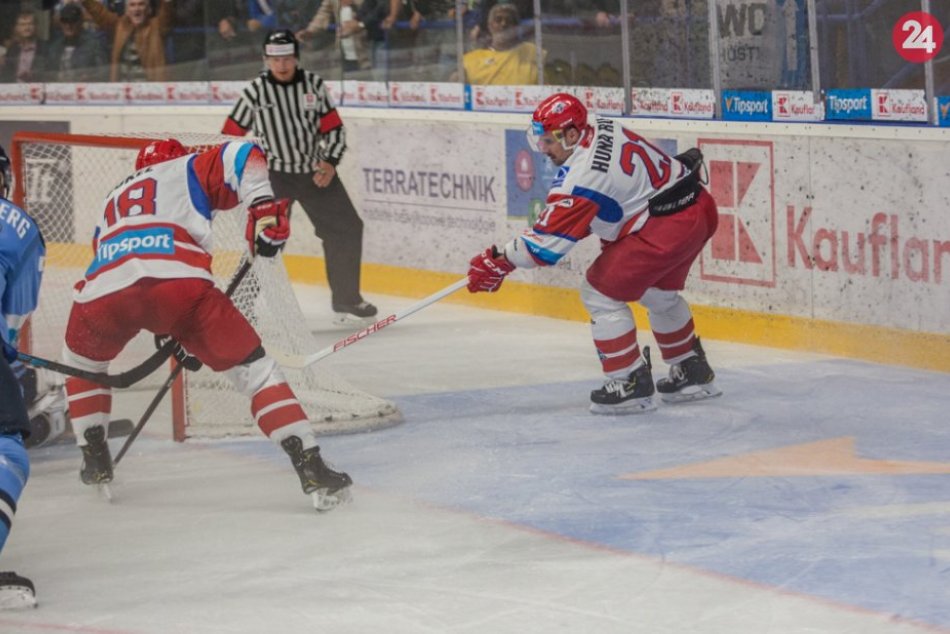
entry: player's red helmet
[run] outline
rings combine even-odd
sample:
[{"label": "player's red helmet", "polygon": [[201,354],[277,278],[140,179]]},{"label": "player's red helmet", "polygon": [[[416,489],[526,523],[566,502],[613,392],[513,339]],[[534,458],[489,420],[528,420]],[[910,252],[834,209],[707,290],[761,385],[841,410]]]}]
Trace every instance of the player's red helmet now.
[{"label": "player's red helmet", "polygon": [[183,156],[188,153],[182,144],[176,139],[170,138],[164,140],[151,142],[140,150],[136,158],[135,169],[140,170],[146,167]]},{"label": "player's red helmet", "polygon": [[529,132],[529,139],[536,148],[537,142],[545,133],[553,133],[555,137],[563,143],[563,132],[572,127],[584,132],[588,125],[588,111],[581,101],[571,94],[565,93],[555,93],[542,101],[534,111]]}]

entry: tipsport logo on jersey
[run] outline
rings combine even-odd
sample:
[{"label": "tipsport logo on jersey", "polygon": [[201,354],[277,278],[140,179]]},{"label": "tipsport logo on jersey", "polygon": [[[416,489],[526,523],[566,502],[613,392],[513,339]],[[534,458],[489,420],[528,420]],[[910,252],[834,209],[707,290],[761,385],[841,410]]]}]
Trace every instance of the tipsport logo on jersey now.
[{"label": "tipsport logo on jersey", "polygon": [[773,144],[767,141],[711,139],[700,139],[698,145],[704,155],[709,175],[708,189],[717,203],[720,218],[717,231],[705,247],[700,257],[700,276],[702,280],[772,288],[776,287],[776,219]]},{"label": "tipsport logo on jersey", "polygon": [[164,227],[125,231],[99,242],[95,259],[87,271],[87,275],[94,274],[104,267],[116,262],[127,256],[133,255],[137,256],[161,254],[168,255],[174,253],[173,229]]}]

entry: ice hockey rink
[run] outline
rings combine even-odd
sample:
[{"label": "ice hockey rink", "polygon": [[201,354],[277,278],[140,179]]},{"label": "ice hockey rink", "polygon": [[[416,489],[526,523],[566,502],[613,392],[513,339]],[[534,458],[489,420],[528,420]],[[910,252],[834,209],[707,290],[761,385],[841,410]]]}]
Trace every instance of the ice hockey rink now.
[{"label": "ice hockey rink", "polygon": [[[33,471],[0,567],[32,577],[37,587],[38,609],[0,613],[0,632],[117,634],[214,633],[551,633],[853,634],[950,632],[950,377],[942,374],[704,339],[723,397],[631,417],[598,417],[587,413],[588,392],[602,382],[586,324],[462,307],[445,300],[320,362],[364,389],[395,401],[406,422],[381,432],[323,438],[323,455],[354,478],[354,502],[328,514],[315,514],[283,452],[263,438],[176,444],[168,440],[168,413],[163,407],[117,470],[111,505],[78,481],[79,452],[71,445],[53,445],[32,451]],[[331,325],[326,289],[298,285],[313,333],[322,347],[346,334]],[[128,392],[118,398],[114,417],[139,418],[152,394]],[[416,300],[369,294],[386,314]]]}]

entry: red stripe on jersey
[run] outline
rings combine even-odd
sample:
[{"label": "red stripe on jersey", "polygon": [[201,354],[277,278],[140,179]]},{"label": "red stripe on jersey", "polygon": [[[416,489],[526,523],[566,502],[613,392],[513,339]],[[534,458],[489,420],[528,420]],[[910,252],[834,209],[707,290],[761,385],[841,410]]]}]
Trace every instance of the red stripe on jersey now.
[{"label": "red stripe on jersey", "polygon": [[265,435],[269,437],[272,433],[278,429],[291,424],[308,420],[306,415],[299,403],[295,402],[266,413],[259,418],[258,422],[258,426]]},{"label": "red stripe on jersey", "polygon": [[589,199],[581,197],[561,194],[552,194],[547,197],[546,207],[539,217],[533,228],[538,234],[550,234],[567,237],[575,241],[579,241],[591,233],[590,224],[596,216],[599,210],[599,206]]},{"label": "red stripe on jersey", "polygon": [[336,109],[334,109],[329,112],[320,118],[320,132],[323,134],[342,126],[342,121]]},{"label": "red stripe on jersey", "polygon": [[594,343],[598,351],[603,354],[610,354],[622,351],[637,343],[637,333],[635,328],[631,331],[611,340],[595,340]]},{"label": "red stripe on jersey", "polygon": [[235,207],[239,201],[236,192],[225,183],[224,173],[223,152],[226,145],[221,145],[201,153],[193,160],[192,169],[205,193],[212,208],[226,210]]},{"label": "red stripe on jersey", "polygon": [[87,397],[77,398],[69,402],[68,407],[71,418],[76,419],[86,416],[101,413],[107,413],[111,411],[111,395],[105,394],[98,394]]},{"label": "red stripe on jersey", "polygon": [[641,355],[639,346],[635,346],[632,350],[619,356],[602,358],[601,359],[602,368],[605,373],[613,372],[630,367],[640,359]]},{"label": "red stripe on jersey", "polygon": [[266,387],[253,394],[251,401],[251,410],[254,417],[256,418],[259,411],[268,406],[278,402],[290,399],[296,399],[295,395],[287,383],[282,383]]},{"label": "red stripe on jersey", "polygon": [[243,136],[247,133],[247,128],[245,128],[239,124],[232,118],[228,117],[225,122],[222,128],[221,133],[226,135]]}]

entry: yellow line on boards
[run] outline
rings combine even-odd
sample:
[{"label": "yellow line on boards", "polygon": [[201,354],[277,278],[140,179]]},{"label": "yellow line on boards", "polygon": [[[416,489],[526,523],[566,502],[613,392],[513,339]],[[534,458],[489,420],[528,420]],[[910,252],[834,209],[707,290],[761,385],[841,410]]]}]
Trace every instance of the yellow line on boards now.
[{"label": "yellow line on boards", "polygon": [[[692,305],[697,331],[706,338],[784,349],[798,350],[950,373],[950,336],[860,324],[846,323],[709,306]],[[462,305],[586,322],[589,318],[575,290],[508,281],[498,293],[473,295],[463,290],[443,300]],[[368,292],[420,298],[435,292],[454,282],[463,275],[418,270],[364,262],[362,269],[362,288]],[[291,279],[296,282],[326,285],[323,259],[310,256],[287,255],[285,260]],[[639,305],[633,305],[637,322],[646,331],[648,324],[646,313]]]}]

